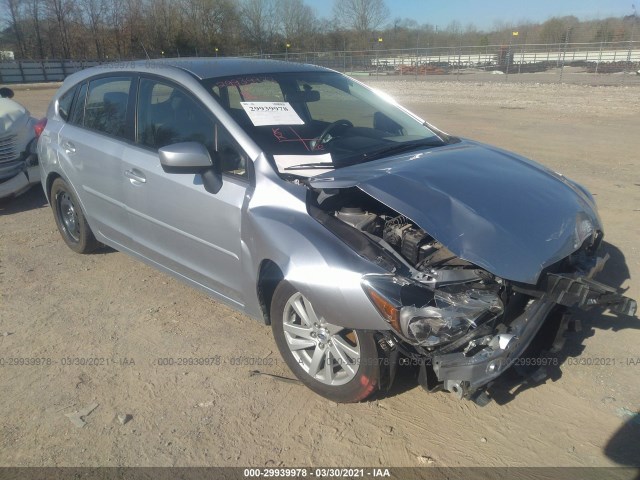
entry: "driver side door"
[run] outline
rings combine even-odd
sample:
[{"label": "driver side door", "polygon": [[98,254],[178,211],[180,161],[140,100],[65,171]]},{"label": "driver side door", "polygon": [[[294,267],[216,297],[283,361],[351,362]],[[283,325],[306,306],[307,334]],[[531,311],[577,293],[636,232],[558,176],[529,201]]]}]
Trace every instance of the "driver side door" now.
[{"label": "driver side door", "polygon": [[[241,257],[241,214],[249,193],[249,182],[245,166],[248,159],[211,113],[186,91],[173,83],[156,78],[141,77],[138,84],[137,125],[136,143],[128,147],[124,155],[125,183],[124,187],[134,251],[140,256],[203,289],[239,306],[243,305]],[[208,149],[214,161],[223,162],[223,184],[219,192],[212,194],[205,190],[200,174],[168,173],[162,170],[157,149],[167,145],[194,141],[201,143]]]}]

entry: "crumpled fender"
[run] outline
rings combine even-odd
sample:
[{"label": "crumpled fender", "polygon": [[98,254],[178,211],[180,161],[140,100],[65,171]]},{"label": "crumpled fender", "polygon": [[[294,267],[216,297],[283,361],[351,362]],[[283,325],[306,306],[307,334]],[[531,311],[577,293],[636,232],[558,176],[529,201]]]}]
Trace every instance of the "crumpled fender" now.
[{"label": "crumpled fender", "polygon": [[[261,263],[266,259],[274,262],[281,270],[285,279],[289,282],[312,302],[317,313],[331,322],[349,328],[385,330],[390,327],[377,312],[364,292],[360,283],[362,276],[367,273],[384,273],[382,269],[364,259],[308,214],[306,204],[306,188],[302,186],[271,181],[270,176],[275,174],[262,156],[255,163],[255,168],[265,170],[260,177],[264,184],[254,190],[246,211],[242,226],[242,240],[246,248],[243,252],[243,261],[246,270],[252,273],[246,277],[257,280]],[[245,310],[254,317],[261,317],[257,296],[247,299]],[[247,285],[245,291],[256,291],[256,285]]]}]

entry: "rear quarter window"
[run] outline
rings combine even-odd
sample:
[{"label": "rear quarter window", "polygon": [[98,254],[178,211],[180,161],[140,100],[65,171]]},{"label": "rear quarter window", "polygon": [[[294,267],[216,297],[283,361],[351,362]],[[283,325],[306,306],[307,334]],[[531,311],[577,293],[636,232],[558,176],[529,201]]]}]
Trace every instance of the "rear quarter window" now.
[{"label": "rear quarter window", "polygon": [[73,104],[71,108],[70,117],[68,123],[81,126],[83,124],[84,114],[84,110],[86,98],[87,88],[87,83],[85,82],[79,87],[79,91]]},{"label": "rear quarter window", "polygon": [[74,86],[60,97],[58,101],[58,114],[65,122],[68,121],[71,113],[71,109],[74,97],[78,87]]}]

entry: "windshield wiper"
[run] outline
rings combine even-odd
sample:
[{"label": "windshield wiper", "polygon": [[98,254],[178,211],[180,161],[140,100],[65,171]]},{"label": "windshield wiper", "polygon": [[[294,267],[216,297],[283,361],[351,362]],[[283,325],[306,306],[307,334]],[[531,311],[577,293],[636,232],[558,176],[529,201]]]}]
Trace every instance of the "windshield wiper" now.
[{"label": "windshield wiper", "polygon": [[342,161],[337,164],[331,162],[309,163],[285,167],[283,171],[310,169],[335,169],[337,165],[338,167],[346,167],[358,164],[363,161],[368,161],[376,159],[389,154],[401,153],[407,151],[420,148],[425,148],[436,147],[446,145],[440,140],[435,141],[424,141],[406,142],[384,147],[383,148],[359,155],[355,157],[351,157],[346,161]]},{"label": "windshield wiper", "polygon": [[325,169],[329,168],[334,169],[336,164],[328,162],[322,162],[320,163],[312,163],[295,165],[293,166],[285,167],[284,170],[292,170],[313,169],[320,168]]},{"label": "windshield wiper", "polygon": [[390,154],[399,153],[423,147],[436,147],[445,145],[445,143],[440,140],[436,141],[427,141],[407,142],[385,147],[374,151],[362,154],[361,157],[366,160],[371,160],[379,158],[382,156]]}]

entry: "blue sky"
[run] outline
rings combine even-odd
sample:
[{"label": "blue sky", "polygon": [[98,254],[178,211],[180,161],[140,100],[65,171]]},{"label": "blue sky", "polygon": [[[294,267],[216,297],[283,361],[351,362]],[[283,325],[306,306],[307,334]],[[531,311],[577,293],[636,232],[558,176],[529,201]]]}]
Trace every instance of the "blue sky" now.
[{"label": "blue sky", "polygon": [[[492,29],[495,20],[516,23],[521,20],[543,21],[552,16],[574,15],[584,20],[627,15],[631,14],[633,2],[640,11],[640,0],[501,0],[385,0],[391,12],[390,20],[398,17],[415,19],[419,24],[427,23],[444,28],[455,19],[464,26],[471,22],[481,29]],[[304,0],[322,17],[330,17],[334,0]]]}]

